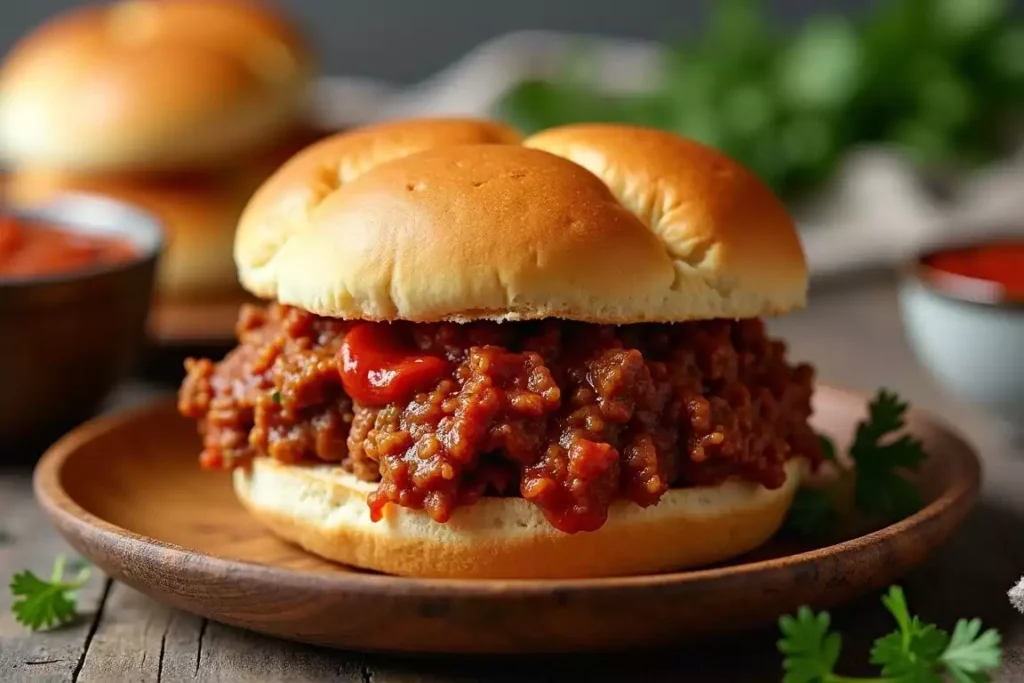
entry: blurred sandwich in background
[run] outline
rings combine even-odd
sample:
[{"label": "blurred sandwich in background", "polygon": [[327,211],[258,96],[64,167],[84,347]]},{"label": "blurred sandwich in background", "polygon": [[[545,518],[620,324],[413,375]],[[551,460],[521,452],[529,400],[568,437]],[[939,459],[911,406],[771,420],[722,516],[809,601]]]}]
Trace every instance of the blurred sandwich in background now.
[{"label": "blurred sandwich in background", "polygon": [[240,296],[231,250],[234,227],[250,195],[279,164],[320,136],[309,122],[307,96],[316,68],[314,55],[298,28],[271,7],[255,0],[126,0],[79,8],[60,15],[21,40],[0,67],[0,161],[7,170],[6,201],[19,208],[48,201],[61,192],[92,192],[116,197],[146,208],[162,219],[168,232],[157,284],[157,300],[178,302]]}]

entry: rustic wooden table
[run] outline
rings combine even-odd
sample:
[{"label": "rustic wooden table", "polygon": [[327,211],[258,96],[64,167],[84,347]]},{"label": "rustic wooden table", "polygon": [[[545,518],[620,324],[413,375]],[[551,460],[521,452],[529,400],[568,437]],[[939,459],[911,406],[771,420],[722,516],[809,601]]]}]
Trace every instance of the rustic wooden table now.
[{"label": "rustic wooden table", "polygon": [[[461,681],[771,681],[780,679],[775,629],[661,652],[611,656],[490,658],[403,658],[338,652],[298,645],[241,631],[164,607],[126,587],[95,576],[82,597],[83,618],[78,624],[45,634],[28,634],[11,617],[7,590],[0,594],[0,681],[240,681],[352,681],[358,683],[409,683]],[[815,362],[824,381],[870,392],[884,383],[918,405],[936,412],[963,431],[982,454],[986,473],[981,504],[951,542],[904,582],[912,606],[925,617],[948,627],[960,616],[978,616],[1003,631],[1006,651],[1002,681],[1024,680],[1024,617],[1011,609],[1005,593],[1024,571],[1024,446],[1014,445],[989,419],[945,396],[919,369],[903,341],[891,279],[879,276],[852,286],[831,286],[817,290],[807,310],[773,323],[776,331],[790,340],[793,355]],[[26,567],[42,572],[65,547],[36,508],[31,497],[29,470],[0,470],[0,578]],[[876,595],[837,611],[833,619],[844,632],[845,658],[851,673],[866,659],[870,641],[889,628]],[[125,387],[111,403],[114,409],[143,400],[154,389],[135,383]]]}]

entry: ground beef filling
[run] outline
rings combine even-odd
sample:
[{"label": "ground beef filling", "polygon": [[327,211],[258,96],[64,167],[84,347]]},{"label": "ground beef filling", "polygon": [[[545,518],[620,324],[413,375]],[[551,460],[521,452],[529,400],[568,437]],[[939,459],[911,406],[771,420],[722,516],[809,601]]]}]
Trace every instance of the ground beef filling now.
[{"label": "ground beef filling", "polygon": [[566,532],[599,529],[613,500],[625,498],[643,506],[655,504],[668,488],[714,484],[734,476],[775,488],[785,481],[784,462],[795,455],[820,459],[818,441],[808,424],[813,375],[810,366],[786,364],[784,343],[768,338],[761,320],[606,326],[560,321],[455,324],[353,323],[319,317],[291,307],[244,308],[238,326],[240,345],[222,361],[191,360],[178,402],[183,415],[198,419],[205,446],[200,460],[207,468],[233,468],[261,454],[286,462],[337,462],[363,480],[380,482],[367,501],[376,520],[387,503],[425,510],[439,523],[447,520],[456,506],[471,504],[481,496],[522,496],[537,505],[554,526]]}]

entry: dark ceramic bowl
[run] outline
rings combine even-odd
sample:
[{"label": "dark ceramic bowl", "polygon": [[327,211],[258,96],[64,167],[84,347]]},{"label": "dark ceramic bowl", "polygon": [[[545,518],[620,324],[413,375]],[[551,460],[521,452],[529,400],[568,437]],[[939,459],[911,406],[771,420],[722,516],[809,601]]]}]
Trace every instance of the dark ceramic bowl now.
[{"label": "dark ceramic bowl", "polygon": [[137,251],[137,258],[120,264],[58,275],[26,278],[0,278],[0,453],[7,455],[41,446],[92,414],[118,381],[126,375],[144,342],[147,315],[161,241],[161,227],[152,216],[132,206],[103,197],[69,194],[35,210],[11,212],[27,220],[40,220],[78,232],[119,237],[131,243]]}]

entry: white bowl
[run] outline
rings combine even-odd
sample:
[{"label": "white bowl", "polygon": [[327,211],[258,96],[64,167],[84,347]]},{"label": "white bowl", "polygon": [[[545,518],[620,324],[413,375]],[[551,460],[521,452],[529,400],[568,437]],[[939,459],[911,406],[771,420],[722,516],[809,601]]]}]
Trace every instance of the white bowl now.
[{"label": "white bowl", "polygon": [[1007,422],[1015,432],[1024,432],[1024,300],[1012,300],[1001,295],[998,287],[976,280],[947,275],[940,277],[925,264],[926,257],[921,257],[908,268],[900,284],[899,301],[907,338],[918,359],[939,383],[952,393]]}]

